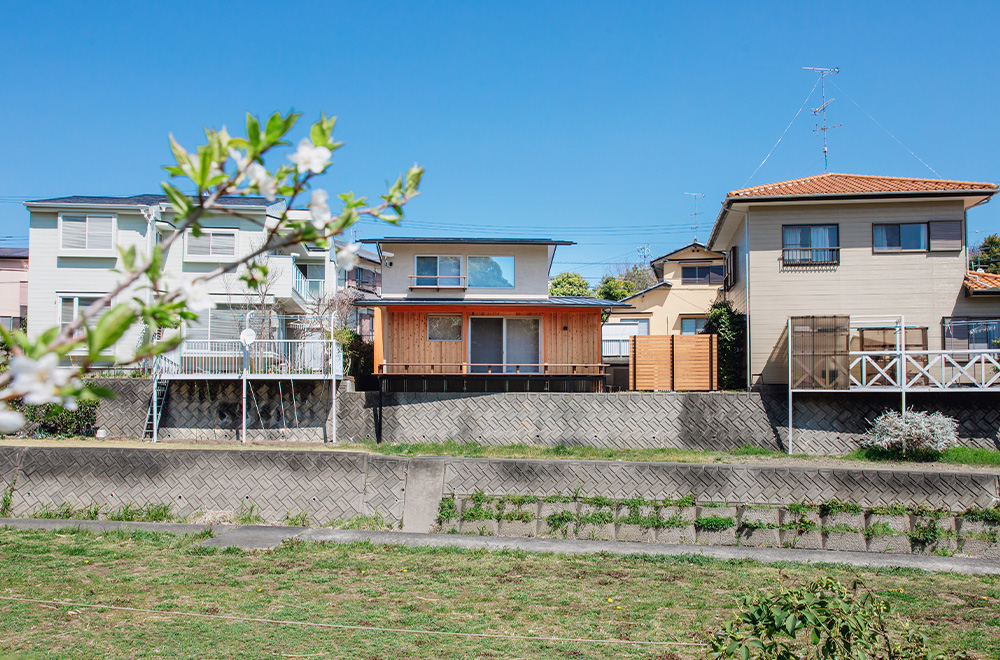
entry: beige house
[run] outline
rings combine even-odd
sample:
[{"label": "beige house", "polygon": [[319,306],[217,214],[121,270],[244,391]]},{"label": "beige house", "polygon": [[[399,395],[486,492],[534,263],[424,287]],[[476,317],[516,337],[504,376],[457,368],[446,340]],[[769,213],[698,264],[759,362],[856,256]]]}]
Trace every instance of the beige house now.
[{"label": "beige house", "polygon": [[[831,173],[733,191],[726,196],[707,247],[726,255],[725,298],[748,317],[748,382],[753,386],[789,383],[789,327],[792,335],[793,365],[803,374],[793,376],[794,387],[865,388],[879,379],[898,388],[894,369],[905,362],[910,372],[941,362],[941,389],[959,382],[948,377],[974,348],[989,352],[1000,324],[1000,289],[982,284],[978,275],[967,273],[966,213],[989,200],[998,190],[996,184],[970,182],[836,174]],[[915,356],[894,361],[898,327],[905,327],[905,345]],[[937,370],[909,379],[908,388],[935,387]],[[991,371],[984,361],[997,357],[983,354],[984,373],[968,371],[972,381]],[[959,352],[950,356],[940,355],[944,350]],[[886,370],[880,377],[875,367]],[[884,355],[870,354],[885,349]]]},{"label": "beige house", "polygon": [[608,366],[609,382],[616,387],[623,387],[628,377],[629,337],[636,335],[664,335],[697,334],[704,328],[707,311],[719,296],[724,280],[724,253],[709,251],[705,245],[695,242],[650,261],[657,283],[650,287],[622,300],[635,308],[610,314],[602,329],[602,356]]}]

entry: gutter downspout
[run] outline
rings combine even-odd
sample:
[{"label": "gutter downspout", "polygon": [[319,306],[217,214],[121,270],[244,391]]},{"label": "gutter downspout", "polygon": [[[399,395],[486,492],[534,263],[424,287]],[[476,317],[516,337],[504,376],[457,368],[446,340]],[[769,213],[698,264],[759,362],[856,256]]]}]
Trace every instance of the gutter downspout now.
[{"label": "gutter downspout", "polygon": [[[749,209],[744,215],[744,235],[746,255],[745,260],[746,294],[746,347],[747,391],[750,392],[752,385],[751,380],[752,368],[751,339],[751,320],[750,289],[751,285],[750,276],[749,222],[750,215]],[[791,381],[789,381],[789,388],[791,385]]]}]

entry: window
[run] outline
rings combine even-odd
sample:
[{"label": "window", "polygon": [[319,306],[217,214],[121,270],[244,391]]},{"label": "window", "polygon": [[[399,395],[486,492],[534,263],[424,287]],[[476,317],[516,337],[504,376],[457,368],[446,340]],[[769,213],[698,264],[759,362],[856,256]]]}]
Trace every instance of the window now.
[{"label": "window", "polygon": [[1000,348],[1000,319],[992,318],[947,317],[943,319],[944,329],[944,350],[994,350]]},{"label": "window", "polygon": [[522,317],[510,318],[488,317],[471,317],[470,322],[470,335],[469,356],[471,373],[540,373],[541,337],[541,322],[539,318]]},{"label": "window", "polygon": [[782,231],[782,260],[785,265],[794,264],[834,264],[839,263],[839,242],[838,227],[834,225],[807,225],[805,226],[783,226]]},{"label": "window", "polygon": [[[205,312],[200,312],[198,320],[188,320],[186,338],[189,342],[196,342],[190,345],[191,350],[221,350],[223,347],[217,345],[213,346],[210,342],[226,341],[231,342],[237,341],[242,327],[243,317],[240,313],[228,307],[220,305],[216,308]],[[235,350],[235,345],[227,346],[230,350]]]},{"label": "window", "polygon": [[193,232],[189,231],[186,236],[186,256],[191,257],[203,258],[210,257],[234,257],[236,252],[236,234],[232,231],[212,231],[204,230],[200,236],[194,236]]},{"label": "window", "polygon": [[488,256],[468,256],[468,287],[473,288],[515,288],[515,258],[511,256],[492,257]]},{"label": "window", "polygon": [[681,334],[686,335],[699,334],[703,331],[707,319],[704,317],[694,317],[690,318],[681,318]]},{"label": "window", "polygon": [[875,252],[926,251],[928,247],[928,225],[924,223],[907,223],[903,224],[873,224],[873,248]]},{"label": "window", "polygon": [[727,255],[725,270],[725,287],[727,291],[733,288],[738,281],[739,267],[739,246],[733,245]]},{"label": "window", "polygon": [[721,284],[724,282],[724,276],[725,268],[721,265],[682,265],[682,284],[686,285]]},{"label": "window", "polygon": [[360,267],[356,269],[357,277],[357,281],[359,285],[371,287],[375,285],[376,277],[375,271]]},{"label": "window", "polygon": [[416,256],[416,275],[413,286],[442,287],[462,287],[461,271],[462,259],[458,256]]},{"label": "window", "polygon": [[428,317],[428,341],[462,341],[462,323],[463,319],[461,315],[432,315]]},{"label": "window", "polygon": [[[60,327],[64,327],[68,325],[82,312],[101,297],[101,294],[83,295],[61,296],[59,300],[60,305],[59,316]],[[91,321],[89,325],[94,326],[110,308],[110,302],[105,305]]]},{"label": "window", "polygon": [[85,251],[102,251],[107,252],[113,250],[113,240],[114,220],[113,216],[76,216],[62,215],[61,220],[61,246],[62,250]]}]

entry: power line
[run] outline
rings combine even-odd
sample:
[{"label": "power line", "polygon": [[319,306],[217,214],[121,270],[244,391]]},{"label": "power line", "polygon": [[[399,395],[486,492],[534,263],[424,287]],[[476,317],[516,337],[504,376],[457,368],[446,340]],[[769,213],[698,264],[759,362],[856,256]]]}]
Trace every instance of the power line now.
[{"label": "power line", "polygon": [[743,185],[742,187],[746,187],[749,182],[764,165],[785,136],[792,125],[808,102],[819,83],[819,79],[817,79],[809,93],[781,135],[762,161]]}]

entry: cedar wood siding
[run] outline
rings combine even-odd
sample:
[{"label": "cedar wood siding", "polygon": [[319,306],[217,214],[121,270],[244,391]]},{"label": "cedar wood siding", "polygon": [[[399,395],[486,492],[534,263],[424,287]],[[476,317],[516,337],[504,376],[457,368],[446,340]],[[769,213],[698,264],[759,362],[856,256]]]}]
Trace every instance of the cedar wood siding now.
[{"label": "cedar wood siding", "polygon": [[[856,204],[753,206],[749,213],[750,239],[750,297],[752,376],[761,375],[764,384],[785,384],[787,380],[787,346],[784,335],[789,315],[904,315],[906,324],[928,327],[928,349],[938,349],[942,346],[941,319],[946,316],[996,314],[998,304],[965,298],[962,288],[966,264],[966,248],[955,252],[873,253],[873,224],[938,220],[965,220],[962,201],[936,201]],[[837,224],[839,228],[840,265],[811,267],[781,266],[782,227],[788,224]],[[740,299],[739,286],[728,293],[735,303]],[[742,241],[742,230],[733,236]],[[745,276],[741,273],[741,284],[745,286]]]},{"label": "cedar wood siding", "polygon": [[[421,364],[462,363],[468,360],[468,316],[502,316],[506,317],[525,316],[541,318],[542,346],[542,361],[551,364],[601,364],[601,309],[574,310],[483,308],[450,308],[440,307],[433,310],[382,308],[381,316],[385,319],[382,344],[386,363]],[[459,342],[427,341],[427,317],[434,314],[464,314],[463,329],[463,340]]]}]

